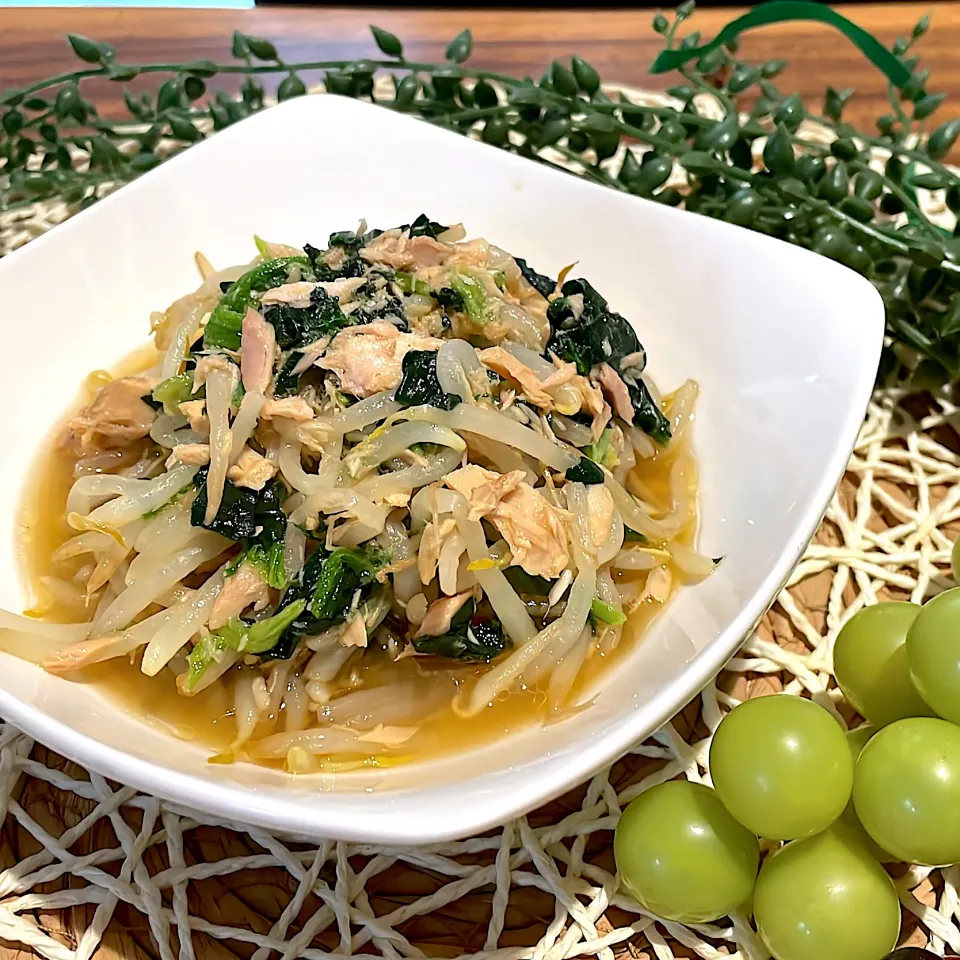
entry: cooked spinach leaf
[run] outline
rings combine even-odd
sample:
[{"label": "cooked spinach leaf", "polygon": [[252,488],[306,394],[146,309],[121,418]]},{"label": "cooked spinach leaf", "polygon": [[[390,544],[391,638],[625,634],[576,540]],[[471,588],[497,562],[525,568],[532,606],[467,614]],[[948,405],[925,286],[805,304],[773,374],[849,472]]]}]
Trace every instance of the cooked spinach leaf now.
[{"label": "cooked spinach leaf", "polygon": [[443,635],[419,637],[413,640],[414,648],[418,653],[444,657],[462,661],[489,662],[505,650],[507,643],[500,622],[494,619],[475,621],[475,603],[470,599],[453,618],[449,631]]},{"label": "cooked spinach leaf", "polygon": [[584,456],[573,466],[566,470],[565,474],[567,481],[578,482],[590,485],[601,484],[605,481],[603,472],[592,459]]},{"label": "cooked spinach leaf", "polygon": [[402,362],[402,377],[395,394],[396,400],[405,407],[410,406],[429,405],[445,410],[452,410],[462,399],[457,395],[444,392],[437,377],[437,352],[432,350],[410,350],[404,356]]},{"label": "cooked spinach leaf", "polygon": [[442,287],[437,290],[433,291],[432,295],[444,310],[452,312],[460,312],[465,311],[465,304],[464,299],[460,293],[451,287]]},{"label": "cooked spinach leaf", "polygon": [[479,280],[467,274],[453,274],[450,279],[451,286],[459,295],[463,306],[463,310],[475,325],[482,326],[489,320],[487,296]]},{"label": "cooked spinach leaf", "polygon": [[192,370],[173,376],[159,383],[152,392],[152,399],[161,404],[168,413],[175,414],[179,412],[179,404],[191,400],[205,397],[205,387],[201,387],[196,394],[192,393],[194,381],[194,375]]},{"label": "cooked spinach leaf", "polygon": [[306,602],[300,599],[270,617],[251,623],[233,617],[224,627],[201,638],[194,646],[188,657],[188,668],[185,686],[187,690],[192,690],[208,668],[228,650],[257,655],[265,654],[274,648],[284,632],[303,611]]},{"label": "cooked spinach leaf", "polygon": [[284,595],[281,609],[303,600],[305,606],[284,632],[277,644],[264,654],[270,658],[287,659],[293,654],[301,636],[316,634],[330,627],[344,622],[352,609],[367,600],[376,588],[376,573],[390,560],[380,548],[369,547],[364,550],[349,548],[338,548],[329,553],[319,545],[307,560],[298,577]]},{"label": "cooked spinach leaf", "polygon": [[545,298],[549,296],[556,288],[556,281],[545,275],[539,273],[529,266],[526,260],[518,257],[513,257],[526,281],[537,290]]},{"label": "cooked spinach leaf", "polygon": [[658,443],[665,444],[670,440],[672,434],[670,422],[651,395],[645,383],[641,378],[624,376],[623,379],[628,388],[634,412],[633,423]]},{"label": "cooked spinach leaf", "polygon": [[641,533],[630,528],[625,525],[624,532],[624,542],[635,542],[643,544],[649,543],[649,539]]},{"label": "cooked spinach leaf", "polygon": [[360,249],[383,232],[379,230],[371,230],[362,235],[357,235],[355,231],[338,231],[330,234],[328,241],[329,250],[321,250],[309,244],[304,244],[304,250],[314,267],[317,281],[328,281],[350,277],[358,277],[363,275],[366,265],[360,256]]},{"label": "cooked spinach leaf", "polygon": [[208,525],[204,520],[208,501],[207,492],[207,481],[208,467],[203,467],[195,476],[194,481],[199,490],[191,508],[191,524],[211,530],[233,540],[240,540],[255,537],[257,529],[256,511],[258,495],[257,491],[238,487],[228,480],[225,481],[221,502],[217,514]]},{"label": "cooked spinach leaf", "polygon": [[301,351],[293,350],[282,363],[281,367],[274,380],[274,396],[278,399],[298,394],[301,375],[296,375],[292,372],[302,357]]},{"label": "cooked spinach leaf", "polygon": [[275,646],[263,655],[270,659],[288,659],[293,655],[302,636],[321,632],[323,628],[315,619],[307,608],[307,604],[318,582],[324,561],[330,555],[319,543],[317,547],[308,557],[297,578],[285,593],[282,600],[281,609],[300,603],[300,611],[281,636]]},{"label": "cooked spinach leaf", "polygon": [[204,345],[206,349],[218,348],[236,350],[240,348],[242,320],[247,308],[254,303],[258,295],[287,282],[290,266],[300,265],[302,279],[313,279],[313,271],[308,257],[291,256],[272,259],[260,263],[231,284],[211,314],[204,331]]},{"label": "cooked spinach leaf", "polygon": [[425,214],[421,214],[414,220],[412,224],[404,224],[399,227],[400,230],[408,230],[410,237],[426,236],[435,239],[450,228],[429,219]]},{"label": "cooked spinach leaf", "polygon": [[[617,370],[623,358],[642,349],[636,334],[627,320],[620,315],[608,309],[607,301],[584,279],[567,280],[561,289],[561,296],[551,303],[547,312],[552,332],[547,348],[562,359],[575,363],[580,374],[586,375],[595,364],[607,362]],[[570,298],[582,299],[582,309],[577,301]]]},{"label": "cooked spinach leaf", "polygon": [[256,534],[245,542],[242,558],[253,565],[263,579],[269,586],[279,589],[286,587],[289,582],[284,562],[284,544],[287,520],[281,506],[285,490],[281,482],[275,479],[260,492],[254,510],[254,518],[257,529]]},{"label": "cooked spinach leaf", "polygon": [[670,425],[638,375],[643,366],[631,367],[631,373],[621,373],[621,362],[625,357],[642,352],[642,347],[630,324],[621,315],[609,310],[607,302],[585,279],[565,281],[561,290],[562,296],[552,302],[547,311],[552,330],[547,349],[563,359],[575,363],[579,373],[586,375],[594,365],[605,362],[619,372],[628,388],[634,412],[633,423],[659,443],[666,443],[671,437]]},{"label": "cooked spinach leaf", "polygon": [[366,285],[356,292],[361,304],[350,314],[350,321],[354,324],[363,324],[388,317],[397,318],[402,322],[397,326],[400,330],[406,332],[407,326],[402,301],[385,291],[375,291],[368,289],[371,285]]},{"label": "cooked spinach leaf", "polygon": [[519,593],[534,596],[547,596],[553,585],[551,581],[541,576],[528,574],[521,566],[509,566],[503,570],[504,575],[513,588]]},{"label": "cooked spinach leaf", "polygon": [[352,548],[337,548],[324,561],[308,605],[310,612],[320,626],[327,627],[344,621],[357,592],[375,583],[375,575],[386,562],[382,552],[372,549],[364,551]]},{"label": "cooked spinach leaf", "polygon": [[311,293],[309,307],[295,307],[288,304],[272,305],[265,310],[264,317],[274,328],[278,345],[284,350],[304,347],[323,336],[333,334],[340,329],[352,325],[355,321],[347,317],[340,308],[338,299],[317,286]]}]

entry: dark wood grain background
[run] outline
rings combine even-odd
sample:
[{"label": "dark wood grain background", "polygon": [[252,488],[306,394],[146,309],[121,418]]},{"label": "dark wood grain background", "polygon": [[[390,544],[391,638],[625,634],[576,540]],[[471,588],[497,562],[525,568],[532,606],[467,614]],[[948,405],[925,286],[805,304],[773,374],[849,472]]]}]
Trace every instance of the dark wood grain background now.
[{"label": "dark wood grain background", "polygon": [[[475,35],[474,65],[516,75],[539,75],[549,60],[578,53],[594,64],[605,80],[658,89],[674,81],[649,75],[648,68],[660,45],[650,28],[650,10],[574,9],[458,9],[290,7],[270,6],[247,11],[100,9],[0,9],[0,89],[22,85],[76,65],[63,35],[73,31],[116,44],[123,62],[185,61],[206,56],[222,62],[229,59],[230,35],[235,28],[271,39],[287,61],[351,58],[376,54],[367,27],[372,21],[400,35],[409,59],[441,61],[446,43],[466,25]],[[849,119],[867,129],[885,108],[883,79],[848,41],[827,27],[815,24],[789,24],[765,28],[744,38],[743,55],[753,58],[786,57],[792,64],[781,85],[818,101],[827,83],[858,90],[849,107]],[[888,44],[911,27],[924,11],[933,14],[933,27],[919,49],[932,71],[929,89],[951,92],[944,115],[957,115],[960,100],[960,3],[888,3],[839,6],[841,10]],[[728,7],[697,11],[693,24],[709,37],[738,12]],[[108,116],[123,115],[119,86],[106,83],[92,91]]]}]

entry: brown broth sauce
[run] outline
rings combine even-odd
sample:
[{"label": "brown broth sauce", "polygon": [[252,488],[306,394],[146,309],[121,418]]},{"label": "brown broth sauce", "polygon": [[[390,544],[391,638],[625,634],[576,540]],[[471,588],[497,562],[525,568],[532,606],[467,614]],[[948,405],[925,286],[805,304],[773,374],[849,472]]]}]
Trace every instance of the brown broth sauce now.
[{"label": "brown broth sauce", "polygon": [[[174,671],[166,667],[155,677],[146,677],[130,659],[120,657],[70,675],[73,682],[94,684],[129,712],[181,738],[197,741],[211,750],[214,757],[226,751],[235,735],[232,687],[235,675],[253,676],[250,667],[238,667],[195,696],[185,698],[177,693]],[[66,522],[65,500],[74,479],[74,460],[58,443],[50,442],[33,466],[32,479],[20,505],[18,546],[22,561],[22,569],[31,597],[30,615],[57,622],[72,622],[93,616],[58,602],[40,580],[45,577],[71,578],[83,558],[58,564],[51,559],[55,550],[75,533]],[[559,713],[548,705],[545,680],[533,688],[524,688],[504,694],[477,716],[464,719],[449,708],[425,722],[411,739],[386,754],[371,754],[364,764],[391,765],[408,760],[426,758],[497,740],[532,724],[545,723],[569,714],[569,708]],[[568,700],[572,704],[633,648],[653,620],[667,604],[648,601],[630,616],[618,647],[605,653],[597,643],[591,648]],[[637,464],[637,476],[648,495],[668,497],[671,456],[660,456]],[[395,678],[398,665],[375,651],[367,651],[356,671],[361,687],[376,686]],[[152,367],[159,356],[152,348],[128,359],[113,373],[126,376]],[[103,380],[102,373],[90,376],[77,406],[88,403]],[[257,737],[284,730],[283,717],[272,717],[256,729]],[[482,667],[469,670],[459,667],[460,686],[469,686],[485,671]],[[320,758],[315,769],[325,771],[352,766],[326,762]],[[697,528],[694,521],[681,533],[683,541],[692,542]],[[647,572],[619,574],[619,582],[645,576]]]}]

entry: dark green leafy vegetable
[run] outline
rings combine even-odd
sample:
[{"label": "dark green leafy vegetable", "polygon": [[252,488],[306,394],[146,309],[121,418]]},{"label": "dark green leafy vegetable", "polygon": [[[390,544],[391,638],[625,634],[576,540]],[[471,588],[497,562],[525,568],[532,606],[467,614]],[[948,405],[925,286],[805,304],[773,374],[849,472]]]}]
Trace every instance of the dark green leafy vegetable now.
[{"label": "dark green leafy vegetable", "polygon": [[286,587],[289,582],[284,562],[284,544],[287,521],[281,507],[284,490],[282,483],[275,480],[269,484],[260,492],[254,510],[254,520],[258,533],[246,541],[242,557],[254,567],[269,586],[279,589]]},{"label": "dark green leafy vegetable", "polygon": [[338,299],[317,286],[311,293],[309,307],[296,307],[286,304],[271,305],[263,313],[264,318],[274,327],[278,346],[284,350],[304,347],[323,336],[332,335],[340,329],[352,325],[355,321],[347,317],[340,308]]},{"label": "dark green leafy vegetable", "polygon": [[397,402],[406,407],[410,406],[429,405],[445,410],[452,410],[462,399],[457,395],[444,392],[437,377],[437,352],[432,350],[410,350],[402,358],[402,376],[395,395]]},{"label": "dark green leafy vegetable", "polygon": [[484,620],[475,620],[475,605],[473,600],[468,600],[452,619],[449,631],[443,635],[418,637],[413,640],[414,649],[419,653],[472,662],[489,662],[508,647],[500,622],[494,619]]},{"label": "dark green leafy vegetable", "polygon": [[192,393],[194,378],[193,371],[188,371],[169,378],[163,381],[155,387],[152,393],[152,399],[161,404],[168,413],[173,414],[178,413],[179,404],[191,400],[205,397],[205,387],[201,387],[196,394]]},{"label": "dark green leafy vegetable", "polygon": [[191,509],[191,524],[211,530],[235,541],[255,537],[257,529],[256,511],[258,496],[256,491],[235,486],[229,479],[225,481],[221,502],[217,514],[208,525],[204,520],[208,502],[207,493],[207,478],[208,468],[204,467],[194,476],[198,492]]},{"label": "dark green leafy vegetable", "polygon": [[[565,281],[560,296],[549,305],[548,314],[552,332],[547,348],[562,359],[575,363],[579,373],[586,375],[595,364],[607,363],[621,376],[628,388],[634,410],[633,422],[660,443],[667,443],[671,434],[670,425],[639,376],[643,364],[633,365],[625,372],[620,364],[629,355],[642,355],[643,349],[633,329],[625,318],[609,309],[607,302],[585,279]],[[587,453],[596,462],[604,461]]]},{"label": "dark green leafy vegetable", "polygon": [[432,294],[444,309],[451,312],[461,312],[465,310],[465,304],[464,299],[460,293],[451,287],[442,287]]},{"label": "dark green leafy vegetable", "polygon": [[363,551],[352,548],[336,548],[323,562],[308,605],[311,614],[319,627],[323,628],[343,622],[352,606],[357,592],[374,584],[376,574],[387,561],[383,553],[373,548]]},{"label": "dark green leafy vegetable", "polygon": [[306,601],[298,600],[272,616],[250,624],[238,618],[233,618],[221,629],[201,638],[195,645],[188,657],[188,668],[185,686],[187,690],[192,690],[208,668],[230,650],[257,655],[268,653],[275,647],[281,636],[302,612]]},{"label": "dark green leafy vegetable", "polygon": [[466,274],[453,274],[450,279],[450,284],[453,290],[459,295],[463,310],[475,325],[480,326],[484,325],[488,319],[488,304],[487,297],[479,280]]},{"label": "dark green leafy vegetable", "polygon": [[572,467],[568,469],[565,474],[567,480],[573,482],[577,482],[591,485],[604,483],[604,476],[603,472],[595,462],[588,457],[584,456]]},{"label": "dark green leafy vegetable", "polygon": [[539,273],[529,266],[526,260],[519,257],[514,258],[523,276],[542,296],[547,297],[553,292],[556,286],[556,281],[545,275]]},{"label": "dark green leafy vegetable", "polygon": [[640,377],[634,378],[623,376],[624,381],[628,387],[634,412],[633,423],[659,443],[665,444],[671,439],[671,426],[668,420],[652,397],[644,381]]},{"label": "dark green leafy vegetable", "polygon": [[521,566],[510,566],[503,570],[504,576],[514,589],[519,593],[531,596],[547,596],[553,585],[551,581],[541,576],[528,574]]},{"label": "dark green leafy vegetable", "polygon": [[449,227],[430,220],[425,214],[421,214],[410,224],[404,224],[399,227],[400,230],[408,230],[410,238],[424,236],[429,237],[433,239],[437,239],[439,235],[447,231]]},{"label": "dark green leafy vegetable", "polygon": [[[584,279],[566,280],[561,289],[561,296],[552,302],[547,310],[551,328],[551,335],[547,348],[562,359],[576,364],[579,373],[586,375],[594,365],[606,362],[618,370],[619,360],[642,349],[636,334],[627,320],[620,315],[608,309],[607,301]],[[570,300],[575,297],[582,301],[582,308],[578,314],[578,302]]]},{"label": "dark green leafy vegetable", "polygon": [[294,350],[286,357],[274,379],[274,397],[281,398],[295,395],[299,390],[301,375],[296,375],[292,372],[302,357],[299,351]]},{"label": "dark green leafy vegetable", "polygon": [[319,541],[313,553],[308,556],[295,581],[284,594],[281,609],[300,604],[298,613],[272,648],[264,654],[271,659],[288,659],[293,655],[302,636],[319,633],[324,629],[312,615],[307,607],[315,589],[325,560],[329,555]]},{"label": "dark green leafy vegetable", "polygon": [[625,526],[624,535],[624,542],[635,542],[643,544],[649,543],[648,539],[645,535]]},{"label": "dark green leafy vegetable", "polygon": [[306,257],[282,257],[266,261],[256,266],[235,281],[221,297],[217,306],[212,312],[204,331],[204,348],[209,349],[220,348],[232,350],[239,350],[242,321],[247,308],[255,303],[257,295],[288,282],[289,270],[295,265],[300,267],[302,279],[310,279],[314,274]]}]

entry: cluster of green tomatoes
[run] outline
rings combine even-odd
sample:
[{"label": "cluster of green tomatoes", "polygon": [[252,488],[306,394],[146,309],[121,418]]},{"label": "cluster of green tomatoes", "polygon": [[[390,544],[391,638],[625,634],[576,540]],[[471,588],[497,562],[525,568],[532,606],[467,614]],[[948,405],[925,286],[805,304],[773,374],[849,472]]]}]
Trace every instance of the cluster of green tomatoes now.
[{"label": "cluster of green tomatoes", "polygon": [[[900,907],[894,883],[882,864],[899,861],[936,867],[960,862],[960,588],[953,588],[924,603],[882,602],[863,608],[845,623],[834,646],[834,671],[840,690],[866,723],[846,733],[833,713],[813,701],[783,694],[747,700],[730,711],[717,728],[708,755],[713,788],[685,780],[667,782],[646,790],[625,809],[615,835],[615,854],[622,885],[653,915],[686,923],[710,923],[742,907],[751,909],[760,938],[776,960],[881,960],[895,948],[900,932]],[[758,839],[787,842],[761,859]],[[954,550],[954,578],[960,558],[960,542]],[[899,954],[933,956],[921,950],[900,950]]]}]

